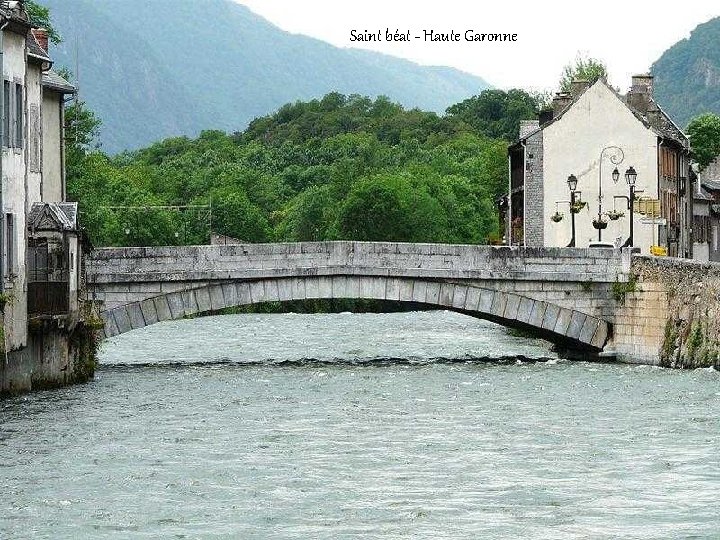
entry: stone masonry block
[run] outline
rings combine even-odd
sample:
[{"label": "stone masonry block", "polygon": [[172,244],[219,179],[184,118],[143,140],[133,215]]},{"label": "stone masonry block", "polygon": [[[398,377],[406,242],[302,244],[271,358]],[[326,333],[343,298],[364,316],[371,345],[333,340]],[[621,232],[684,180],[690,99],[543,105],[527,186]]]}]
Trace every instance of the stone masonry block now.
[{"label": "stone masonry block", "polygon": [[183,291],[182,295],[183,303],[184,310],[186,315],[192,315],[196,314],[200,312],[196,296],[196,290],[189,290],[187,291]]},{"label": "stone masonry block", "polygon": [[109,312],[101,312],[100,316],[103,321],[104,325],[103,329],[104,329],[106,337],[111,337],[119,334],[120,332],[117,325],[114,317],[113,312]]},{"label": "stone masonry block", "polygon": [[207,287],[205,287],[195,290],[195,296],[197,303],[199,313],[203,313],[210,312],[212,309],[209,290]]},{"label": "stone masonry block", "polygon": [[546,304],[545,313],[542,322],[541,328],[553,331],[557,323],[557,320],[559,316],[560,310],[558,306],[551,304]]},{"label": "stone masonry block", "polygon": [[400,280],[399,300],[404,302],[408,302],[412,301],[413,297],[413,281],[405,279]]},{"label": "stone masonry block", "polygon": [[262,303],[265,301],[265,287],[263,281],[253,281],[249,283],[250,287],[250,294],[251,300],[253,304]]},{"label": "stone masonry block", "polygon": [[334,276],[332,279],[332,297],[336,299],[348,298],[347,288],[347,284],[348,278],[345,276]]},{"label": "stone masonry block", "polygon": [[428,282],[427,285],[425,302],[432,305],[438,305],[439,303],[441,284],[436,282]]},{"label": "stone masonry block", "polygon": [[470,286],[467,291],[464,305],[463,310],[473,312],[478,311],[478,306],[480,299],[482,289],[478,288],[479,287]]},{"label": "stone masonry block", "polygon": [[586,318],[579,336],[579,340],[584,343],[590,344],[600,324],[599,320],[593,317],[586,317]]},{"label": "stone masonry block", "polygon": [[412,301],[420,303],[425,303],[427,294],[427,282],[423,281],[415,281],[413,285]]},{"label": "stone masonry block", "polygon": [[490,310],[490,314],[500,317],[504,317],[505,309],[507,305],[509,295],[507,293],[497,292],[494,295],[492,305]]},{"label": "stone masonry block", "polygon": [[454,287],[454,291],[452,297],[452,307],[459,309],[464,309],[468,291],[468,287],[465,285],[456,284]]},{"label": "stone masonry block", "polygon": [[521,298],[520,296],[513,294],[507,294],[507,301],[503,317],[509,320],[517,320],[518,314]]},{"label": "stone masonry block", "polygon": [[209,287],[209,292],[211,307],[212,311],[216,312],[225,308],[227,305],[225,301],[222,285],[218,284]]},{"label": "stone masonry block", "polygon": [[168,304],[171,314],[171,320],[177,320],[183,318],[185,315],[185,310],[183,300],[183,292],[175,292],[164,295]]},{"label": "stone masonry block", "polygon": [[328,276],[323,276],[318,279],[318,283],[319,295],[320,298],[333,298],[333,278]]},{"label": "stone masonry block", "polygon": [[141,307],[139,303],[135,303],[127,305],[127,310],[131,325],[133,329],[137,329],[145,327],[146,323],[143,315]]},{"label": "stone masonry block", "polygon": [[237,306],[237,290],[234,282],[227,283],[222,283],[222,291],[225,302],[226,307],[232,307]]},{"label": "stone masonry block", "polygon": [[319,283],[318,278],[306,278],[306,288],[305,286],[306,293],[306,298],[311,299],[315,299],[320,298]]},{"label": "stone masonry block", "polygon": [[158,322],[172,320],[173,318],[171,310],[168,302],[167,295],[161,295],[161,296],[154,298],[153,301],[155,305],[155,311],[157,315]]},{"label": "stone masonry block", "polygon": [[385,299],[390,300],[400,300],[400,290],[401,282],[399,278],[387,278],[386,283]]},{"label": "stone masonry block", "polygon": [[606,322],[601,322],[598,327],[592,339],[590,344],[595,347],[602,349],[606,344],[609,332],[609,328]]},{"label": "stone masonry block", "polygon": [[[282,278],[277,280],[273,280],[277,283],[278,297],[278,301],[285,301],[292,300],[293,296],[292,291],[292,280],[288,278]],[[243,303],[242,295],[239,286],[238,289],[238,302]],[[249,289],[249,285],[246,284],[247,292],[248,299],[250,295]]]},{"label": "stone masonry block", "polygon": [[305,289],[306,285],[305,278],[299,277],[301,278],[294,278],[292,281],[292,299],[297,300],[306,300],[306,291]]},{"label": "stone masonry block", "polygon": [[570,324],[566,336],[573,339],[579,340],[586,318],[587,318],[585,314],[575,311],[574,311],[572,315]]},{"label": "stone masonry block", "polygon": [[520,322],[527,323],[529,322],[534,302],[534,300],[523,296],[520,301],[518,309],[517,320]]},{"label": "stone masonry block", "polygon": [[[480,298],[478,303],[477,310],[482,313],[491,313],[492,307],[496,293],[489,289],[480,289]],[[498,292],[497,294],[503,294]]]},{"label": "stone masonry block", "polygon": [[356,276],[348,276],[346,284],[346,292],[347,298],[360,298],[361,292],[361,279]]},{"label": "stone masonry block", "polygon": [[565,308],[561,308],[558,315],[556,324],[553,330],[556,333],[562,335],[566,335],[571,321],[572,315],[572,310]]},{"label": "stone masonry block", "polygon": [[133,329],[127,308],[127,306],[123,306],[112,310],[113,317],[116,323],[118,330],[119,334],[125,333],[130,331]]},{"label": "stone masonry block", "polygon": [[442,283],[441,285],[439,299],[439,304],[443,306],[453,306],[453,301],[454,291],[455,287],[454,284],[448,283]]}]

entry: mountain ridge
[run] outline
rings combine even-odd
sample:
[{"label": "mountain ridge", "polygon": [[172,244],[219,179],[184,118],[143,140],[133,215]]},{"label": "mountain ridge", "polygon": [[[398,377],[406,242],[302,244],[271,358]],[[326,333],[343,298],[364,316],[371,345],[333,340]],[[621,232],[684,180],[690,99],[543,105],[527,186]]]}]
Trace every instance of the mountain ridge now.
[{"label": "mountain ridge", "polygon": [[194,136],[204,129],[243,130],[253,118],[270,113],[288,102],[318,98],[333,90],[346,94],[383,95],[406,106],[441,112],[447,107],[489,87],[483,79],[456,69],[442,66],[423,66],[404,59],[355,48],[341,48],[311,37],[283,31],[245,6],[229,0],[156,0],[149,2],[138,0],[43,0],[51,10],[54,23],[65,41],[50,51],[58,65],[74,69],[75,43],[79,46],[80,95],[103,121],[101,136],[104,149],[111,152],[139,148],[159,139],[180,135]]},{"label": "mountain ridge", "polygon": [[655,96],[658,102],[677,122],[681,127],[685,127],[693,116],[707,112],[720,113],[720,46],[720,16],[697,26],[691,33],[689,37],[679,41],[666,50],[652,66],[651,71],[655,78]]}]

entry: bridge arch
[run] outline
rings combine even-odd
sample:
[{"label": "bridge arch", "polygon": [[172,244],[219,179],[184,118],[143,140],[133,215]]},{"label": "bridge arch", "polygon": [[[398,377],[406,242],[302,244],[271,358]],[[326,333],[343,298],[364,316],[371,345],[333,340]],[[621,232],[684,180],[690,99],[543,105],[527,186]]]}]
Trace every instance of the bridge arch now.
[{"label": "bridge arch", "polygon": [[385,276],[309,275],[298,277],[287,277],[221,282],[182,291],[170,292],[143,300],[114,307],[100,313],[105,325],[100,338],[111,337],[157,323],[244,305],[315,299],[369,299],[424,304],[467,314],[490,320],[510,327],[531,328],[557,342],[568,342],[592,350],[601,350],[607,342],[611,328],[608,322],[597,317],[548,302],[509,292],[476,286],[472,284],[416,278],[400,278]]}]

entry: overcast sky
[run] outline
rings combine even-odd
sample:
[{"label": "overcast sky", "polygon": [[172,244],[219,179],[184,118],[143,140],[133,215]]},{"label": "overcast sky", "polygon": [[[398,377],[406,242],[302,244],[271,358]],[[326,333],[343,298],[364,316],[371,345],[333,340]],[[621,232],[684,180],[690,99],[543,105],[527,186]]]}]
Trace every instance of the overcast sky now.
[{"label": "overcast sky", "polygon": [[[580,53],[603,60],[609,68],[611,83],[625,92],[633,73],[646,72],[654,61],[675,42],[686,37],[699,24],[720,15],[720,2],[716,0],[686,0],[680,3],[621,0],[604,0],[602,7],[596,2],[564,0],[527,1],[523,0],[441,0],[429,1],[365,0],[352,2],[335,0],[235,0],[287,31],[309,35],[341,47],[353,46],[371,49],[430,65],[448,65],[480,76],[494,86],[504,88],[518,87],[536,90],[554,90],[564,66]],[[442,32],[474,30],[479,33],[518,33],[518,41],[514,43],[425,43],[416,39],[409,43],[352,43],[349,36],[352,29],[375,32],[389,27],[418,34],[431,29]]]}]

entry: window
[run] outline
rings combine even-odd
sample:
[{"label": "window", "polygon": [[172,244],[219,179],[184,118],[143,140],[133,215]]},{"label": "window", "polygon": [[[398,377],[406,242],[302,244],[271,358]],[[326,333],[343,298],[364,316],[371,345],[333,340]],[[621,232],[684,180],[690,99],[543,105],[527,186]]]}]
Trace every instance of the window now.
[{"label": "window", "polygon": [[10,147],[10,120],[11,114],[10,107],[11,101],[10,90],[11,86],[9,81],[4,81],[3,88],[3,136],[2,145],[5,147]]},{"label": "window", "polygon": [[15,83],[15,112],[14,125],[15,129],[14,136],[14,148],[23,148],[24,115],[24,89],[22,85],[18,83]]},{"label": "window", "polygon": [[29,106],[28,129],[28,159],[29,167],[32,172],[41,172],[42,168],[41,163],[41,139],[40,116],[38,105],[33,104]]},{"label": "window", "polygon": [[15,266],[15,236],[13,214],[9,213],[6,216],[6,274],[10,275],[14,274]]}]

